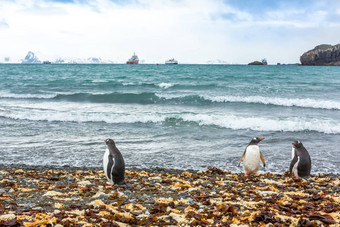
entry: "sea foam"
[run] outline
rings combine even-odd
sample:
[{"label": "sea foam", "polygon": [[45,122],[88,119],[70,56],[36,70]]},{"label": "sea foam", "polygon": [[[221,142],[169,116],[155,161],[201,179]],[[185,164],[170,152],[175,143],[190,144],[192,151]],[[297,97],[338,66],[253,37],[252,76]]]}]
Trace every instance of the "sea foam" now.
[{"label": "sea foam", "polygon": [[57,95],[53,94],[20,94],[8,92],[0,91],[0,98],[5,98],[22,99],[48,99],[53,98]]},{"label": "sea foam", "polygon": [[293,106],[305,108],[324,109],[329,109],[340,110],[340,102],[331,100],[327,100],[306,98],[288,98],[276,97],[254,96],[215,96],[211,95],[189,94],[157,94],[156,95],[161,98],[168,100],[182,100],[188,102],[194,103],[203,102],[228,103],[226,102],[234,103],[238,102],[239,103],[251,103],[258,104],[271,105],[291,107]]},{"label": "sea foam", "polygon": [[157,123],[192,124],[203,125],[238,130],[271,131],[293,132],[304,131],[314,131],[329,134],[340,134],[340,123],[338,120],[301,117],[274,118],[253,116],[241,116],[230,114],[215,114],[203,113],[205,114],[196,113],[164,112],[144,111],[140,109],[135,109],[126,107],[124,112],[123,107],[119,108],[115,111],[111,111],[115,108],[104,111],[105,107],[101,106],[94,108],[90,106],[81,108],[74,107],[67,105],[62,110],[52,109],[47,110],[43,109],[29,109],[15,108],[11,110],[0,109],[0,116],[5,118],[36,121],[50,121],[73,122],[104,122],[113,124],[122,123],[130,124],[137,123]]},{"label": "sea foam", "polygon": [[243,130],[266,131],[283,131],[287,132],[308,131],[313,131],[320,132],[328,134],[340,134],[340,123],[331,120],[311,119],[301,117],[289,118],[277,119],[273,119],[262,117],[243,117],[232,115],[214,115],[200,114],[194,115],[190,114],[186,114],[182,116],[184,121],[191,121],[196,122],[200,125],[209,125],[236,130]]},{"label": "sea foam", "polygon": [[283,98],[275,97],[253,96],[248,96],[244,97],[238,96],[218,96],[214,97],[210,96],[204,96],[204,98],[209,99],[215,102],[236,102],[253,103],[268,104],[282,106],[293,106],[309,108],[332,109],[336,109],[340,110],[340,102],[328,100],[321,100],[306,98],[299,98],[301,99],[293,98]]},{"label": "sea foam", "polygon": [[165,89],[169,88],[175,85],[171,83],[161,83],[157,85],[160,86],[158,87]]}]

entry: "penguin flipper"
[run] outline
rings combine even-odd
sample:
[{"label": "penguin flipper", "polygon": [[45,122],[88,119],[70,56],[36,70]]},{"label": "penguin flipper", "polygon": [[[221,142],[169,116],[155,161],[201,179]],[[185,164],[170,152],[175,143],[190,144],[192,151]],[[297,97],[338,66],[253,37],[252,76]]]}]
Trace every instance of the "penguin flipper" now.
[{"label": "penguin flipper", "polygon": [[238,164],[239,167],[242,160],[245,156],[246,151],[245,150]]},{"label": "penguin flipper", "polygon": [[295,155],[292,161],[291,160],[290,168],[289,169],[291,175],[292,173],[292,171],[294,166],[298,159],[296,155]]},{"label": "penguin flipper", "polygon": [[108,157],[108,161],[109,160],[106,169],[107,167],[106,173],[107,171],[107,178],[112,181],[112,174],[111,176],[112,172],[113,167],[114,169],[115,164],[115,160],[110,154]]},{"label": "penguin flipper", "polygon": [[260,158],[262,162],[264,167],[266,166],[264,158],[261,152],[260,153]]}]

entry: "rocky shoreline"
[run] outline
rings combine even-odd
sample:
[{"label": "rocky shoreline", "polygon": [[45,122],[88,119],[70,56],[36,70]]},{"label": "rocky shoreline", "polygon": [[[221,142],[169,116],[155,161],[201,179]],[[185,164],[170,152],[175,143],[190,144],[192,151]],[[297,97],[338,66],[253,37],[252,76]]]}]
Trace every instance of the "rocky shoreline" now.
[{"label": "rocky shoreline", "polygon": [[106,188],[106,178],[101,168],[51,167],[38,166],[0,165],[0,226],[151,226],[189,226],[193,225],[208,226],[270,225],[281,226],[316,226],[331,225],[338,226],[340,218],[340,184],[339,175],[326,174],[312,175],[311,180],[292,179],[288,173],[280,174],[265,173],[257,177],[246,178],[241,174],[215,168],[211,168],[204,171],[156,169],[147,170],[133,169],[126,170],[126,185]]}]

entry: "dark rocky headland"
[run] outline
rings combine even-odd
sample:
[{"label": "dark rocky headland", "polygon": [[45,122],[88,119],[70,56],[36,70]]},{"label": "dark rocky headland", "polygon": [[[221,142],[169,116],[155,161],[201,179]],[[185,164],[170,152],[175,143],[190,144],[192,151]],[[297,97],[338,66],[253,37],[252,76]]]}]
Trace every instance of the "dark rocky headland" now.
[{"label": "dark rocky headland", "polygon": [[322,44],[317,46],[313,49],[306,52],[300,57],[301,64],[303,65],[324,66],[340,66],[340,44],[334,45],[334,46],[326,44]]}]

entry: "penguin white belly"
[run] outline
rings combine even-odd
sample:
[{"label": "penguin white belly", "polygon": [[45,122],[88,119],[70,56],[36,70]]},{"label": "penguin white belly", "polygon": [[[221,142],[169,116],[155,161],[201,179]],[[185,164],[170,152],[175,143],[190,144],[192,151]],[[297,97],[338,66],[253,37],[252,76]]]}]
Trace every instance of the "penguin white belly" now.
[{"label": "penguin white belly", "polygon": [[295,153],[295,149],[296,148],[292,147],[292,155],[291,159],[294,159]]},{"label": "penguin white belly", "polygon": [[103,157],[103,167],[105,174],[105,176],[109,179],[108,177],[107,168],[109,162],[108,158],[109,154],[109,149],[106,149],[106,150]]},{"label": "penguin white belly", "polygon": [[250,173],[257,172],[259,168],[260,164],[260,151],[258,146],[256,145],[251,145],[247,147],[244,160],[244,169],[245,171]]},{"label": "penguin white belly", "polygon": [[297,169],[300,159],[299,155],[298,158],[297,162],[294,164],[294,165],[292,169],[293,174],[297,177],[299,177],[298,174],[298,170]]}]

